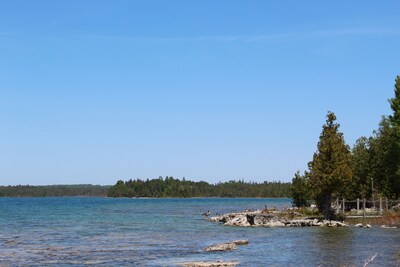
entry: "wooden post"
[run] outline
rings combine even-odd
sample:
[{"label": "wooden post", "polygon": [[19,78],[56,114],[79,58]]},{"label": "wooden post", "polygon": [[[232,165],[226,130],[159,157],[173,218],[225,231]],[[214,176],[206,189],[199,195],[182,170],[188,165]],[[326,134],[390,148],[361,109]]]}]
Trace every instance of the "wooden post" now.
[{"label": "wooden post", "polygon": [[336,214],[339,214],[340,212],[339,202],[339,198],[337,198],[336,201]]},{"label": "wooden post", "polygon": [[345,214],[345,199],[343,197],[343,214]]},{"label": "wooden post", "polygon": [[357,199],[357,215],[359,215],[360,211],[359,212],[360,206],[360,201],[358,197]]},{"label": "wooden post", "polygon": [[382,202],[382,198],[380,198],[380,211],[381,215],[383,211]]},{"label": "wooden post", "polygon": [[388,200],[389,199],[385,198],[386,210],[387,212],[388,210]]},{"label": "wooden post", "polygon": [[365,216],[366,203],[366,199],[364,197],[363,199],[363,216]]}]

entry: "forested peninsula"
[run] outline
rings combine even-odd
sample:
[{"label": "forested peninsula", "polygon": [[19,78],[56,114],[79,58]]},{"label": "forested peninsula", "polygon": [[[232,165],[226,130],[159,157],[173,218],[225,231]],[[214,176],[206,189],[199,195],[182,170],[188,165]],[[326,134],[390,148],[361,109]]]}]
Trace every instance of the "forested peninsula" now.
[{"label": "forested peninsula", "polygon": [[75,196],[102,197],[143,197],[166,198],[214,197],[290,197],[290,193],[291,183],[273,182],[264,182],[262,183],[238,181],[221,182],[216,184],[210,184],[204,181],[196,182],[183,179],[181,180],[168,176],[164,178],[140,180],[141,179],[125,181],[120,180],[113,186],[105,186],[85,184],[71,185],[54,185],[36,186],[28,185],[6,186],[0,186],[0,197],[52,197]]},{"label": "forested peninsula", "polygon": [[108,191],[111,186],[107,186],[84,184],[79,184],[75,185],[54,185],[36,186],[28,185],[6,186],[0,186],[0,197],[51,197],[74,196],[107,196]]},{"label": "forested peninsula", "polygon": [[166,176],[164,180],[163,178],[142,180],[139,179],[126,181],[119,180],[115,185],[111,187],[108,193],[108,197],[153,197],[157,198],[168,197],[180,198],[199,197],[290,197],[291,182],[283,183],[278,181],[258,183],[256,182],[245,182],[242,180],[236,181],[222,182],[215,184],[210,184],[204,181],[196,182],[183,179],[181,180]]}]

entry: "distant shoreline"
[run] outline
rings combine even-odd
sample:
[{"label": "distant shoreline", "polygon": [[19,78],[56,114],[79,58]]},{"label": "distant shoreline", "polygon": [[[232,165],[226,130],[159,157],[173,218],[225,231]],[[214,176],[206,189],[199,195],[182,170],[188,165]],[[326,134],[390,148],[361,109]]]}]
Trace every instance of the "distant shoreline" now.
[{"label": "distant shoreline", "polygon": [[22,196],[0,196],[0,199],[9,198],[57,198],[68,197],[75,198],[73,197],[80,198],[98,198],[119,199],[139,199],[137,200],[152,199],[292,199],[289,197],[211,197],[207,196],[201,197],[115,197],[101,196],[97,196],[91,195],[93,196],[83,195],[71,195],[49,196],[33,196],[26,195]]},{"label": "distant shoreline", "polygon": [[72,185],[45,185],[37,186],[27,185],[5,186],[0,186],[0,197],[62,197],[66,196],[97,197],[106,197],[111,186],[106,186],[86,184],[74,184]]}]

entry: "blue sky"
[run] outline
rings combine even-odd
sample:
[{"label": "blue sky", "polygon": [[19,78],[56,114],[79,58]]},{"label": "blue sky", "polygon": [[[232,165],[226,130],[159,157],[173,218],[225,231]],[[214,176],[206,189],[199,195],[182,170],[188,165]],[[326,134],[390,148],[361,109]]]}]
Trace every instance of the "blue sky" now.
[{"label": "blue sky", "polygon": [[117,179],[153,178],[167,176],[212,182],[240,179],[255,181],[275,180],[290,181],[297,170],[305,170],[314,153],[327,111],[335,112],[347,143],[352,147],[357,137],[370,135],[376,129],[382,115],[391,114],[387,99],[393,96],[394,80],[400,73],[400,1],[231,1],[146,0],[24,1],[0,1],[0,184],[114,184]]}]

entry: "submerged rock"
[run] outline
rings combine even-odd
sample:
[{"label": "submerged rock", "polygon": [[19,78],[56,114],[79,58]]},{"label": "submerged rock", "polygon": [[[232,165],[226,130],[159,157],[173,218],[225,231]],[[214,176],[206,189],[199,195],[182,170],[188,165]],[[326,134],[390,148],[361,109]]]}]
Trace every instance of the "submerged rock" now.
[{"label": "submerged rock", "polygon": [[394,226],[391,226],[381,225],[381,228],[388,229],[395,229],[398,227]]},{"label": "submerged rock", "polygon": [[236,240],[229,243],[232,243],[236,245],[245,245],[249,244],[249,241],[247,240]]},{"label": "submerged rock", "polygon": [[219,244],[211,245],[205,248],[205,249],[207,252],[222,251],[226,251],[235,250],[237,249],[237,245],[233,243],[226,243],[222,244]]},{"label": "submerged rock", "polygon": [[237,249],[237,246],[242,245],[246,245],[250,242],[247,240],[234,240],[236,241],[227,242],[229,243],[217,244],[211,245],[206,247],[205,250],[209,252],[220,251],[226,251],[233,250]]},{"label": "submerged rock", "polygon": [[212,262],[206,262],[202,261],[200,262],[191,262],[181,263],[177,264],[180,266],[189,267],[230,267],[235,266],[239,264],[240,263],[236,261],[224,262],[220,261]]}]

